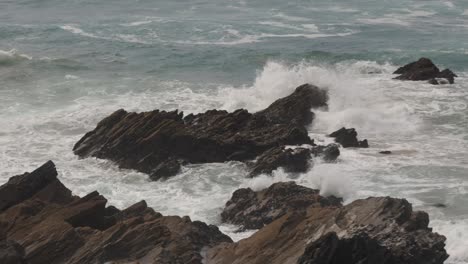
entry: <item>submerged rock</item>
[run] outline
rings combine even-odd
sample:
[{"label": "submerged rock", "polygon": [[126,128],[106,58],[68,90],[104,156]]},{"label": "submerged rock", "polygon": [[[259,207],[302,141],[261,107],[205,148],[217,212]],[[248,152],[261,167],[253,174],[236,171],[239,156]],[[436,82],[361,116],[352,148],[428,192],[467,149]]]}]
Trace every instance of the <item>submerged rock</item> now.
[{"label": "submerged rock", "polygon": [[429,221],[427,213],[412,210],[412,205],[405,200],[386,197],[373,197],[354,201],[348,205],[342,206],[334,200],[327,205],[320,204],[321,199],[317,192],[291,183],[276,183],[270,188],[257,192],[247,189],[242,189],[235,192],[232,199],[227,203],[223,216],[226,221],[244,226],[262,226],[263,221],[270,222],[250,237],[231,244],[223,243],[208,250],[204,263],[269,263],[273,264],[292,263],[360,264],[365,263],[408,264],[442,264],[448,256],[445,250],[445,237],[433,232],[428,226]]},{"label": "submerged rock", "polygon": [[367,148],[369,147],[367,139],[360,141],[358,141],[357,136],[358,135],[355,129],[353,128],[346,129],[345,127],[342,128],[330,134],[329,133],[329,137],[333,137],[337,143],[339,143],[345,148],[352,147],[363,148]]},{"label": "submerged rock", "polygon": [[[131,263],[202,263],[201,250],[209,248],[222,242],[233,242],[230,238],[220,232],[217,227],[197,221],[191,221],[188,217],[164,216],[147,207],[144,200],[122,211],[114,207],[106,207],[107,200],[97,192],[93,192],[81,198],[71,195],[70,191],[59,182],[53,162],[48,162],[33,172],[13,177],[0,188],[0,199],[3,203],[0,212],[0,263],[58,263]],[[11,193],[19,193],[12,198]]]},{"label": "submerged rock", "polygon": [[397,69],[393,74],[400,74],[394,79],[405,80],[419,81],[428,80],[432,84],[437,84],[441,83],[436,78],[442,78],[447,80],[450,84],[454,84],[454,78],[458,76],[449,69],[445,69],[441,72],[439,69],[430,59],[424,58],[420,58],[418,61],[410,63],[404,66]]},{"label": "submerged rock", "polygon": [[379,154],[389,155],[392,154],[392,151],[385,150],[387,151],[380,151]]},{"label": "submerged rock", "polygon": [[178,173],[180,166],[180,162],[197,163],[222,162],[231,160],[242,161],[250,160],[275,147],[286,145],[299,145],[312,143],[304,126],[310,123],[314,118],[310,108],[327,106],[327,92],[312,85],[306,84],[299,87],[290,95],[276,101],[263,111],[252,114],[246,110],[240,109],[231,113],[219,110],[212,110],[199,114],[185,116],[177,111],[167,112],[158,110],[140,113],[130,113],[121,109],[101,121],[93,131],[89,132],[74,145],[73,152],[81,157],[93,156],[98,158],[109,159],[117,163],[120,167],[133,169],[150,174],[152,179],[166,178]]}]

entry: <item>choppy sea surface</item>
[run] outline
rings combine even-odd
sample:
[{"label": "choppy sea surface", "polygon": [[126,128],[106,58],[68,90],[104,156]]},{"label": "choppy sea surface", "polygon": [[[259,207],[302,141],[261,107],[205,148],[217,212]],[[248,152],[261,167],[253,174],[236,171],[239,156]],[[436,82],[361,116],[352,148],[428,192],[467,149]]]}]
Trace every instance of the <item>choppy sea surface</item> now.
[{"label": "choppy sea surface", "polygon": [[[125,207],[143,199],[156,210],[164,214],[188,215],[193,219],[220,225],[219,214],[233,191],[240,187],[263,188],[277,181],[292,180],[281,170],[270,176],[246,179],[246,166],[237,162],[185,166],[181,174],[164,182],[149,182],[146,175],[130,170],[121,170],[111,162],[92,158],[78,159],[72,152],[73,144],[103,118],[120,107],[134,112],[157,109],[199,112],[214,108],[260,110],[275,100],[292,92],[295,87],[306,82],[328,89],[330,94],[329,111],[317,113],[317,119],[308,129],[317,142],[329,142],[324,135],[343,126],[356,128],[360,138],[368,138],[370,149],[343,149],[338,164],[328,164],[316,159],[312,170],[293,179],[302,185],[321,189],[322,193],[343,196],[346,202],[369,196],[389,196],[406,198],[419,210],[427,210],[431,219],[430,226],[447,237],[448,263],[468,263],[468,1],[460,0],[395,1],[345,0],[288,1],[268,0],[203,0],[185,1],[121,0],[109,1],[87,0],[0,0],[0,185],[13,175],[32,170],[49,159],[56,163],[62,181],[78,196],[97,190],[109,199],[110,204]],[[459,75],[455,85],[432,86],[423,82],[404,82],[392,80],[392,72],[399,66],[422,56],[429,57],[442,68],[449,67]],[[236,240],[254,232],[235,234],[232,226],[221,225],[221,229]],[[394,153],[387,156],[376,154],[383,149]]]}]

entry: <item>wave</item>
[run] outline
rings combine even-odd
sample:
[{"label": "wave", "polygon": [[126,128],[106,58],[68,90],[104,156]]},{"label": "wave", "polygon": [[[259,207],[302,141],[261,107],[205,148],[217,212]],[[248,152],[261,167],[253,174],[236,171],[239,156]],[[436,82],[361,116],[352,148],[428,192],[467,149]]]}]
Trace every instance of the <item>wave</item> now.
[{"label": "wave", "polygon": [[369,61],[344,62],[333,65],[327,65],[311,62],[304,62],[294,65],[288,65],[284,63],[271,61],[267,63],[263,69],[257,76],[253,85],[235,88],[227,87],[221,89],[220,93],[224,99],[223,108],[231,110],[239,108],[246,108],[252,111],[257,111],[266,107],[276,99],[290,94],[294,88],[304,83],[311,83],[329,90],[330,98],[328,111],[317,111],[317,118],[314,128],[321,131],[328,132],[341,126],[353,126],[359,130],[370,131],[377,133],[391,133],[412,131],[418,128],[420,123],[412,114],[412,106],[393,99],[386,94],[392,90],[392,81],[386,87],[382,80],[391,78],[390,74],[396,67],[389,64],[380,64]]},{"label": "wave", "polygon": [[26,60],[32,60],[32,57],[28,55],[19,53],[17,50],[13,49],[9,51],[0,50],[0,65],[10,64],[14,64],[14,63]]}]

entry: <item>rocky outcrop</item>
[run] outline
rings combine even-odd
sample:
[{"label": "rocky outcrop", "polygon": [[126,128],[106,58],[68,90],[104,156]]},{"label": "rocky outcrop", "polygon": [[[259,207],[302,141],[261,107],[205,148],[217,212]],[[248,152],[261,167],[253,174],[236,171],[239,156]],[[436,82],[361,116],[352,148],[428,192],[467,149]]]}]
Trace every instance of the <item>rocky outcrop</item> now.
[{"label": "rocky outcrop", "polygon": [[441,71],[439,69],[430,59],[424,58],[420,58],[418,61],[410,63],[404,66],[397,69],[393,74],[400,74],[394,79],[404,80],[419,81],[428,80],[432,84],[439,84],[442,82],[437,79],[446,79],[450,84],[454,84],[454,78],[458,76],[448,69]]},{"label": "rocky outcrop", "polygon": [[124,210],[119,210],[113,206],[106,207],[107,200],[97,192],[93,192],[81,198],[73,195],[57,178],[57,174],[53,162],[48,162],[33,172],[13,177],[0,188],[0,200],[2,204],[0,211],[0,263],[26,263],[30,264],[49,263],[121,263],[201,263],[202,259],[201,251],[223,242],[231,242],[231,239],[220,232],[217,227],[197,221],[191,221],[189,217],[164,216],[147,207],[144,200]]},{"label": "rocky outcrop", "polygon": [[336,144],[330,144],[326,146],[322,146],[310,145],[306,147],[287,148],[284,146],[275,147],[264,152],[251,165],[250,178],[262,174],[270,174],[275,170],[281,167],[283,168],[285,172],[292,173],[305,173],[311,166],[312,160],[312,156],[317,157],[321,157],[326,161],[330,162],[336,160],[340,153],[339,148]]},{"label": "rocky outcrop", "polygon": [[355,129],[353,128],[346,129],[345,127],[342,128],[328,135],[329,137],[333,137],[337,143],[339,143],[345,148],[352,147],[363,148],[367,148],[369,147],[367,139],[360,141],[357,139],[357,135],[358,135]]},{"label": "rocky outcrop", "polygon": [[178,172],[181,163],[198,163],[221,162],[233,160],[244,161],[253,159],[266,151],[279,146],[308,144],[312,143],[304,126],[310,123],[314,118],[310,108],[323,107],[327,106],[327,95],[325,91],[308,83],[295,89],[294,93],[276,101],[264,110],[254,114],[242,109],[237,110],[231,113],[219,110],[212,110],[196,115],[190,114],[185,116],[177,111],[167,112],[158,110],[141,113],[130,113],[123,110],[118,110],[108,117],[101,121],[93,131],[89,132],[77,142],[73,149],[74,153],[82,157],[92,156],[115,161],[120,167],[134,169],[149,174],[152,179],[168,178]]},{"label": "rocky outcrop", "polygon": [[258,157],[256,161],[253,165],[250,175],[252,177],[261,174],[269,174],[280,167],[283,167],[286,172],[298,173],[307,171],[310,167],[311,153],[309,149],[305,148],[286,149],[283,145],[279,147],[275,147],[271,149],[266,151]]},{"label": "rocky outcrop", "polygon": [[57,172],[52,162],[47,162],[35,171],[12,177],[7,183],[0,187],[0,262],[8,264],[74,263],[146,263],[150,264],[207,263],[302,263],[358,264],[367,263],[404,264],[440,264],[448,257],[444,248],[445,238],[428,228],[429,219],[427,213],[414,211],[406,200],[386,197],[375,197],[359,200],[344,206],[339,198],[319,196],[319,191],[300,186],[293,182],[277,183],[264,190],[255,192],[250,189],[240,189],[235,192],[221,215],[224,222],[240,225],[242,229],[251,228],[261,228],[252,236],[235,243],[215,226],[192,220],[188,217],[164,216],[148,207],[143,200],[123,210],[110,206],[106,206],[107,200],[95,191],[83,197],[74,196],[57,178]]},{"label": "rocky outcrop", "polygon": [[26,260],[24,258],[24,249],[17,243],[13,241],[2,240],[4,241],[0,241],[0,263],[5,264],[27,264]]},{"label": "rocky outcrop", "polygon": [[[429,221],[427,213],[412,210],[412,205],[405,200],[386,197],[373,197],[354,201],[350,204],[342,206],[332,203],[328,206],[324,206],[319,203],[303,204],[299,197],[310,195],[312,200],[321,201],[317,193],[290,183],[278,183],[267,189],[256,193],[246,189],[235,192],[231,201],[227,203],[223,219],[238,219],[230,222],[248,226],[252,220],[254,224],[265,215],[270,223],[248,238],[232,244],[223,243],[207,251],[205,262],[210,263],[320,263],[333,264],[343,263],[356,264],[369,263],[404,264],[443,263],[448,256],[445,250],[445,237],[433,232],[428,226]],[[288,210],[281,210],[285,204],[295,204],[300,209]],[[271,197],[267,193],[272,190],[281,190],[275,192],[273,200],[263,199],[264,196]],[[272,218],[261,209],[271,206]],[[293,200],[299,198],[299,203]]]},{"label": "rocky outcrop", "polygon": [[319,195],[319,190],[315,190],[300,186],[292,182],[282,182],[273,184],[268,188],[258,192],[255,192],[249,188],[239,189],[234,192],[231,199],[227,203],[221,215],[223,222],[242,226],[242,229],[259,229],[288,213],[297,213],[305,210],[310,207],[341,207],[342,200],[333,196],[327,198]]}]

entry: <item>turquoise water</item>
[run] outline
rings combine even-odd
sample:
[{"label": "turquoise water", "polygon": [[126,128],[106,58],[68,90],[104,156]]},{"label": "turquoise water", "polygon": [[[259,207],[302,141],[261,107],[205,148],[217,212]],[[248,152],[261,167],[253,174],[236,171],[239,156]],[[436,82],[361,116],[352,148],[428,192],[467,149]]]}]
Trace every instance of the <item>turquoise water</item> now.
[{"label": "turquoise water", "polygon": [[[306,81],[330,90],[330,108],[328,112],[317,112],[317,121],[308,129],[315,140],[326,142],[325,134],[342,126],[356,127],[361,136],[369,139],[372,148],[360,150],[344,149],[339,164],[326,164],[318,160],[312,170],[296,179],[300,184],[321,189],[323,193],[343,196],[347,202],[371,195],[387,195],[407,198],[418,209],[429,211],[434,230],[447,236],[447,248],[451,257],[447,263],[468,263],[468,180],[468,1],[367,1],[361,0],[343,1],[190,1],[2,0],[0,6],[0,181],[5,182],[9,176],[33,169],[50,158],[56,162],[62,180],[77,194],[82,195],[97,189],[114,205],[124,207],[143,199],[161,213],[183,215],[220,225],[219,213],[232,192],[240,186],[263,188],[276,181],[289,180],[288,175],[279,170],[271,177],[263,176],[253,180],[245,179],[246,167],[238,163],[195,165],[184,167],[182,174],[165,182],[148,182],[146,176],[129,170],[120,170],[110,162],[93,159],[78,160],[71,151],[73,144],[105,116],[119,108],[136,111],[177,108],[189,112],[199,112],[214,108],[233,110],[242,107],[254,111],[261,109]],[[392,72],[399,66],[422,56],[428,57],[441,67],[449,67],[459,75],[455,85],[432,86],[421,82],[401,82],[392,80]],[[222,225],[223,230],[238,239],[248,234],[233,234],[234,227]],[[395,154],[382,157],[376,152],[389,148]],[[435,203],[445,203],[447,208],[434,208]]]}]

